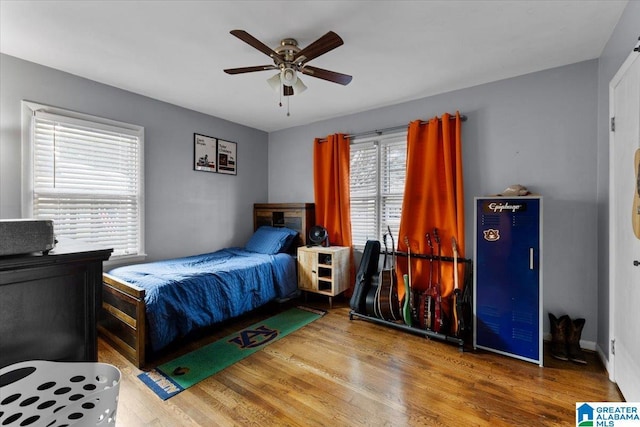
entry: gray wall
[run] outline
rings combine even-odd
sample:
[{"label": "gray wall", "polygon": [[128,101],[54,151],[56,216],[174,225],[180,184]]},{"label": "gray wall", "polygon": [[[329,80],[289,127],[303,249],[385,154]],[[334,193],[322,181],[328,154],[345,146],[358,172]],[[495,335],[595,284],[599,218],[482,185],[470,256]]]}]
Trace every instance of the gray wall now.
[{"label": "gray wall", "polygon": [[608,359],[609,352],[609,223],[609,83],[628,56],[640,37],[640,1],[632,1],[627,5],[611,37],[605,47],[599,59],[598,76],[598,125],[597,134],[598,168],[597,194],[598,208],[598,302],[598,328],[597,343]]},{"label": "gray wall", "polygon": [[[151,260],[206,252],[228,246],[243,246],[253,231],[253,203],[267,201],[268,166],[265,160],[268,154],[268,137],[265,132],[243,126],[101,84],[9,56],[0,55],[0,218],[21,218],[20,194],[21,172],[21,113],[20,100],[27,100],[142,126],[145,128],[145,220],[146,250]],[[194,132],[237,142],[238,174],[234,176],[193,171],[193,136]],[[220,102],[212,92],[211,102]]]},{"label": "gray wall", "polygon": [[469,118],[463,125],[463,147],[465,182],[465,203],[467,236],[466,255],[472,256],[473,228],[473,197],[498,193],[510,184],[519,183],[544,196],[544,291],[545,331],[549,330],[546,312],[587,318],[583,339],[596,342],[598,303],[597,267],[598,263],[597,238],[598,211],[596,190],[598,155],[597,145],[598,61],[593,60],[509,79],[300,127],[274,132],[269,135],[269,202],[313,201],[312,168],[312,139],[336,132],[354,133],[405,124],[414,119],[424,119],[457,109]]}]

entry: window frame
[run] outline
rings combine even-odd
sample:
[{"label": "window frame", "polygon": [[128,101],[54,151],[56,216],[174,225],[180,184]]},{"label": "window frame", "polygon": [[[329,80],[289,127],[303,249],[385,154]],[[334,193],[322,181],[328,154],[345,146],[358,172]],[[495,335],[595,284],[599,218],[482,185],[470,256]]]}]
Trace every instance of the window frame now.
[{"label": "window frame", "polygon": [[69,122],[80,121],[95,124],[97,129],[117,128],[138,135],[138,147],[139,163],[137,172],[138,188],[138,197],[137,204],[139,214],[137,219],[138,227],[137,233],[139,241],[138,254],[112,255],[107,263],[116,262],[136,262],[146,259],[145,246],[145,209],[144,156],[144,127],[52,106],[24,100],[21,103],[21,123],[22,169],[21,192],[22,196],[21,209],[22,218],[34,218],[34,193],[35,189],[34,176],[35,169],[34,162],[33,117],[36,112],[46,113],[66,118]]}]

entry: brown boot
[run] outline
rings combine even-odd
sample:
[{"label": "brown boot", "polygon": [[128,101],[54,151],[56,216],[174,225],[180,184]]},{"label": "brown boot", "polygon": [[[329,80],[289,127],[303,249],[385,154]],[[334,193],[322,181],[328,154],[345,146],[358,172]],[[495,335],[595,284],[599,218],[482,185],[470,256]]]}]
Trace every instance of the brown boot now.
[{"label": "brown boot", "polygon": [[552,313],[548,313],[551,327],[550,328],[552,337],[551,346],[551,354],[554,358],[565,361],[569,360],[567,349],[567,333],[570,322],[570,318],[566,315],[561,316],[560,318],[556,318]]},{"label": "brown boot", "polygon": [[580,346],[581,334],[585,323],[585,319],[581,318],[580,319],[576,319],[569,323],[569,327],[567,337],[568,351],[570,360],[576,363],[583,364],[587,364],[586,360],[585,355]]}]

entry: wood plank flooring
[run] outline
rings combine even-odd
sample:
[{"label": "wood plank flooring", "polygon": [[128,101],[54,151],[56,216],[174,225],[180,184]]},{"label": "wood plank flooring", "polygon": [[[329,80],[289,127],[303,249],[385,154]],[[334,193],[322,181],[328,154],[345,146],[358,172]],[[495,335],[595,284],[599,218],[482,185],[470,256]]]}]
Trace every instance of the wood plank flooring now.
[{"label": "wood plank flooring", "polygon": [[[117,418],[118,427],[159,426],[502,426],[528,425],[547,426],[575,425],[575,401],[623,401],[622,397],[593,353],[589,353],[586,367],[545,357],[545,367],[487,352],[470,350],[461,353],[456,346],[403,332],[362,320],[349,320],[348,300],[337,299],[327,315],[166,401],[162,401],[135,376],[141,372],[103,341],[99,340],[99,360],[118,366],[122,372]],[[269,306],[218,327],[214,330],[179,345],[157,357],[152,367],[276,313],[284,307]],[[310,298],[308,305],[328,309],[326,300]]]}]

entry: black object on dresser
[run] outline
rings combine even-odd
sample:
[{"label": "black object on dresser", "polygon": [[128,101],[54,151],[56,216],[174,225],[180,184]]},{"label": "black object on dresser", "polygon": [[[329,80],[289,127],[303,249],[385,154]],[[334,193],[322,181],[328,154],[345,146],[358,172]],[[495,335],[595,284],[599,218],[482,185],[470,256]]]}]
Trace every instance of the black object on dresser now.
[{"label": "black object on dresser", "polygon": [[24,254],[34,252],[40,252],[46,254],[55,247],[55,239],[52,220],[20,219],[0,219],[0,256]]},{"label": "black object on dresser", "polygon": [[47,255],[39,253],[0,257],[0,367],[27,360],[76,361],[97,361],[97,314],[101,305],[102,262],[109,259],[112,249],[105,249],[79,242],[63,240]]}]

